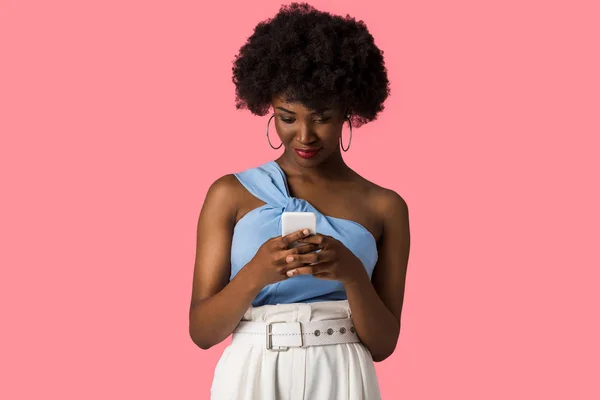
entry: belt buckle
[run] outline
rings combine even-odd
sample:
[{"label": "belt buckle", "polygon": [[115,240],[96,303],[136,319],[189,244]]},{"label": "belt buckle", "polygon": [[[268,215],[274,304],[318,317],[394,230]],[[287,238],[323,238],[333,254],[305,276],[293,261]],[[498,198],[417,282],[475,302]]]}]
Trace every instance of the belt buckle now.
[{"label": "belt buckle", "polygon": [[[267,323],[266,328],[266,349],[272,351],[276,351],[280,352],[284,351],[288,351],[290,347],[288,346],[272,346],[272,325],[279,323],[290,323],[288,322],[275,322]],[[302,329],[302,324],[298,322],[300,329],[300,333],[301,345],[299,347],[303,347],[304,345]],[[297,347],[299,346],[291,346],[293,347]]]}]

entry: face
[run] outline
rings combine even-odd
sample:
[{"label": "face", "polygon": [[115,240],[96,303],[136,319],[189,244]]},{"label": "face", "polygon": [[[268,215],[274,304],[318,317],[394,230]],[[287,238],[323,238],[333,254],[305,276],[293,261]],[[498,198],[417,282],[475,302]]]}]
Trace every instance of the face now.
[{"label": "face", "polygon": [[[275,127],[283,145],[290,158],[302,165],[315,165],[327,158],[332,154],[339,152],[339,140],[344,122],[344,110],[338,105],[331,105],[321,110],[310,110],[300,103],[290,103],[278,96],[274,96],[272,102],[274,113]],[[304,153],[300,151],[302,149],[318,150],[315,152]]]}]

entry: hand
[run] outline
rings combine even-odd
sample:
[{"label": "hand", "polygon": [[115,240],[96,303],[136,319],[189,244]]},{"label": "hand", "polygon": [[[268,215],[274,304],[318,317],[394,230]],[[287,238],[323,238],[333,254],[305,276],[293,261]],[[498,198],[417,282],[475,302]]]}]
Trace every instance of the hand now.
[{"label": "hand", "polygon": [[368,276],[361,261],[340,241],[328,235],[317,234],[298,240],[298,242],[320,245],[322,249],[319,253],[291,255],[287,257],[288,265],[296,265],[300,263],[311,265],[295,268],[289,268],[288,276],[295,276],[305,274],[311,274],[318,278],[340,281],[345,284],[356,282],[365,276]]},{"label": "hand", "polygon": [[244,268],[248,268],[251,272],[249,276],[256,280],[260,288],[290,278],[285,273],[290,269],[306,265],[303,261],[293,262],[286,262],[286,257],[291,255],[296,256],[315,251],[322,247],[317,244],[307,244],[294,248],[289,249],[289,245],[311,234],[308,229],[293,232],[285,236],[279,236],[271,238],[262,244],[253,258]]}]

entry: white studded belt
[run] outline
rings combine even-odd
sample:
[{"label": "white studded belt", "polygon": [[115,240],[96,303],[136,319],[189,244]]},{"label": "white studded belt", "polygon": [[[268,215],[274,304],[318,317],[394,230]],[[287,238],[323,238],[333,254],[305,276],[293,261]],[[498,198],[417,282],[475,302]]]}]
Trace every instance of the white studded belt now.
[{"label": "white studded belt", "polygon": [[352,319],[343,319],[303,322],[279,322],[241,321],[233,332],[232,343],[239,342],[257,344],[264,344],[269,351],[286,351],[291,347],[303,347],[361,342],[355,331]]}]

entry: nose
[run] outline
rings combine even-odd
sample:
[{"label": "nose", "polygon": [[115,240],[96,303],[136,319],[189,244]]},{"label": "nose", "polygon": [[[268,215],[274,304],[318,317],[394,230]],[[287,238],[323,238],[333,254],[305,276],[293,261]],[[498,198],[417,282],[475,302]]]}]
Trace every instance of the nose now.
[{"label": "nose", "polygon": [[316,141],[317,137],[313,129],[312,124],[304,122],[300,124],[299,130],[296,136],[296,140],[300,143],[307,145]]}]

